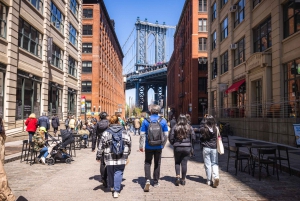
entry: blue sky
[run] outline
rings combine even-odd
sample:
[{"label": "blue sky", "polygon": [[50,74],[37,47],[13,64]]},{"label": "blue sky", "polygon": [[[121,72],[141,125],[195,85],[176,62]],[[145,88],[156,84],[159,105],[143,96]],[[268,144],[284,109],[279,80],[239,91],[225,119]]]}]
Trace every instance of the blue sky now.
[{"label": "blue sky", "polygon": [[[129,37],[134,27],[137,17],[144,21],[146,17],[149,22],[154,23],[157,21],[161,24],[164,22],[168,25],[176,26],[178,22],[185,0],[104,0],[107,10],[109,14],[110,18],[115,20],[115,29],[121,48],[125,43],[128,38],[128,41],[125,46],[123,51],[124,55],[130,47],[130,39],[134,37]],[[128,105],[130,95],[135,101],[135,90],[126,90],[126,102]],[[153,91],[149,91],[148,102],[153,95]],[[132,52],[128,51],[130,52],[125,56],[130,59],[131,55],[128,55]],[[126,61],[125,59],[122,66],[127,65]]]}]

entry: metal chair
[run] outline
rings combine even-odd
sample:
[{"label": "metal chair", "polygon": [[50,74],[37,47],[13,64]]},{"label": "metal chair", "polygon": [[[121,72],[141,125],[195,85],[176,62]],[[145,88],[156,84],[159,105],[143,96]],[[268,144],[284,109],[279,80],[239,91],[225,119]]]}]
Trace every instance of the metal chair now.
[{"label": "metal chair", "polygon": [[[26,159],[28,163],[28,156],[30,151],[30,147],[28,141],[30,140],[23,140],[21,155],[20,161],[21,163],[24,155],[24,162]],[[27,156],[27,160],[26,158]]]},{"label": "metal chair", "polygon": [[[279,161],[280,168],[280,172],[282,172],[282,167],[281,162],[282,160],[286,160],[288,164],[289,172],[289,173],[291,177],[291,172],[290,165],[289,156],[288,147],[279,145],[277,147],[278,152],[278,156],[276,157],[268,157],[270,160],[274,160]],[[281,156],[281,151],[285,151],[286,153],[286,157]],[[274,171],[274,166],[273,168],[273,173]]]},{"label": "metal chair", "polygon": [[35,161],[34,162],[35,157],[39,156],[37,155],[39,152],[40,151],[35,151],[34,148],[34,144],[35,146],[34,142],[30,142],[29,145],[30,143],[30,150],[29,151],[31,156],[30,159],[30,167]]},{"label": "metal chair", "polygon": [[[250,155],[246,156],[240,155],[239,148],[240,147],[230,146],[229,145],[228,152],[227,167],[227,171],[228,173],[229,159],[234,159],[235,161],[235,165],[236,171],[235,175],[237,175],[237,170],[240,164],[241,171],[242,169],[242,162],[243,160],[247,160],[248,164],[248,172],[250,175]],[[230,154],[233,153],[233,155]]]}]

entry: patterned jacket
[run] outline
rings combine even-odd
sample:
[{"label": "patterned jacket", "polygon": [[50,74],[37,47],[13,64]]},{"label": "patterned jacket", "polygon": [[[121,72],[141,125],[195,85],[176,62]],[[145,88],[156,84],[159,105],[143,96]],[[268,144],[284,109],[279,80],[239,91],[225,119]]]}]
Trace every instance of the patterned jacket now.
[{"label": "patterned jacket", "polygon": [[39,133],[36,133],[33,137],[32,141],[34,142],[34,148],[33,146],[34,151],[40,151],[45,145],[45,141]]},{"label": "patterned jacket", "polygon": [[103,152],[104,154],[104,160],[106,165],[121,165],[126,164],[126,162],[130,153],[131,149],[131,138],[130,134],[126,131],[122,125],[116,124],[112,124],[114,125],[110,125],[109,129],[113,131],[113,132],[117,132],[121,130],[122,128],[122,135],[124,146],[124,151],[122,155],[121,156],[117,156],[113,154],[111,150],[112,136],[109,132],[105,131],[103,133],[101,138],[96,156],[96,160],[100,160],[102,156]]}]

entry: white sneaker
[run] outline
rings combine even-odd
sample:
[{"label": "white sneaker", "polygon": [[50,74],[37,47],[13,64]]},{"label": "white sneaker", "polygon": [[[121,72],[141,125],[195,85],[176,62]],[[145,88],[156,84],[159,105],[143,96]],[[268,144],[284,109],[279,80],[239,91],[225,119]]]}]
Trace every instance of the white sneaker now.
[{"label": "white sneaker", "polygon": [[149,192],[150,184],[150,180],[147,180],[144,188],[144,192]]},{"label": "white sneaker", "polygon": [[210,186],[211,186],[211,181],[207,181],[207,185]]},{"label": "white sneaker", "polygon": [[216,188],[219,184],[219,178],[215,178],[213,183],[213,187]]},{"label": "white sneaker", "polygon": [[41,159],[40,159],[43,165],[45,165],[45,157],[41,157]]},{"label": "white sneaker", "polygon": [[119,193],[115,191],[113,194],[113,198],[118,198],[120,194]]}]

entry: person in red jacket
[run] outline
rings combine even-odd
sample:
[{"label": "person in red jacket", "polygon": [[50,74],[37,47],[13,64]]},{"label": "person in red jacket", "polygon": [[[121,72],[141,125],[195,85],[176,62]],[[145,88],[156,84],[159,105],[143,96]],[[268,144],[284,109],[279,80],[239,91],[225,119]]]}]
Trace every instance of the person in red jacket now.
[{"label": "person in red jacket", "polygon": [[26,131],[28,132],[29,136],[29,141],[30,143],[32,141],[32,137],[35,133],[37,128],[37,119],[35,114],[33,112],[27,119],[25,123],[26,127],[27,125]]}]

